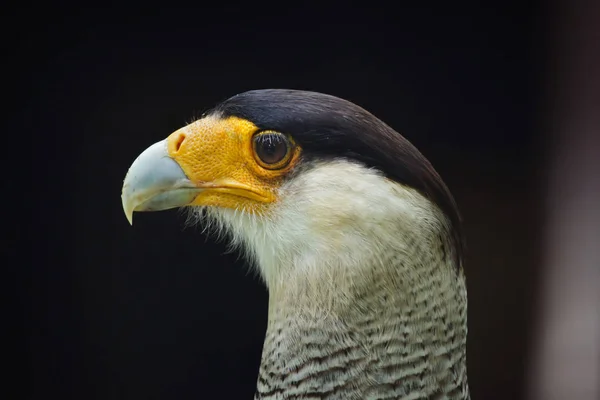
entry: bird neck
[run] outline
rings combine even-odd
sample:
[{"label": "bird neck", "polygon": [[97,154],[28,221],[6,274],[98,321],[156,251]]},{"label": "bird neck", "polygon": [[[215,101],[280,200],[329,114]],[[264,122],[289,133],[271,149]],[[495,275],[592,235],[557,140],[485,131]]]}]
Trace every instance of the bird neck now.
[{"label": "bird neck", "polygon": [[257,390],[257,399],[285,398],[281,394],[312,393],[327,399],[380,398],[376,396],[398,396],[420,393],[425,399],[440,393],[456,399],[468,399],[466,367],[466,294],[464,278],[442,254],[426,252],[416,244],[412,251],[402,253],[390,248],[383,250],[379,258],[349,269],[339,262],[306,271],[302,265],[284,270],[302,272],[290,273],[270,287],[268,323]]},{"label": "bird neck", "polygon": [[457,264],[446,219],[439,209],[417,191],[387,179],[378,172],[338,159],[301,172],[281,188],[278,200],[265,216],[219,210],[214,211],[215,220],[232,234],[233,243],[241,246],[255,262],[269,289],[269,316],[257,389],[256,399],[318,398],[331,399],[398,398],[410,395],[415,398],[468,398],[466,371],[466,293],[464,275]]}]

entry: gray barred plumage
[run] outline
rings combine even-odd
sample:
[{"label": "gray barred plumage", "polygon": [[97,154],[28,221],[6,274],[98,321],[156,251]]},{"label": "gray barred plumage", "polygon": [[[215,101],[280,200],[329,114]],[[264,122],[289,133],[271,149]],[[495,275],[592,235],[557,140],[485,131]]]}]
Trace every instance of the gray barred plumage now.
[{"label": "gray barred plumage", "polygon": [[[375,287],[356,300],[370,304],[371,312],[366,313],[349,309],[345,315],[329,315],[312,324],[297,324],[299,310],[281,306],[272,301],[255,399],[373,399],[468,399],[465,346],[466,332],[466,294],[464,290],[457,291],[450,287],[442,288],[443,284],[433,274],[428,287],[402,287],[407,296],[383,296]],[[456,276],[452,285],[464,286],[462,274]],[[433,296],[440,296],[446,306],[432,301]],[[434,286],[441,289],[438,293],[427,292]],[[394,254],[382,258],[393,262]],[[409,299],[414,299],[411,305],[404,303]]]}]

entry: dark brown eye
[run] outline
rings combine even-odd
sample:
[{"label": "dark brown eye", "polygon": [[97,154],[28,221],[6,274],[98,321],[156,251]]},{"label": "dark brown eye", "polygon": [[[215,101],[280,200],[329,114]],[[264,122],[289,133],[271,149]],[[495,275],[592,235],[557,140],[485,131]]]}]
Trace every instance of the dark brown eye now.
[{"label": "dark brown eye", "polygon": [[262,166],[269,169],[276,169],[284,167],[290,159],[292,145],[289,139],[283,134],[275,132],[261,132],[253,138],[253,145],[255,154],[257,159]]}]

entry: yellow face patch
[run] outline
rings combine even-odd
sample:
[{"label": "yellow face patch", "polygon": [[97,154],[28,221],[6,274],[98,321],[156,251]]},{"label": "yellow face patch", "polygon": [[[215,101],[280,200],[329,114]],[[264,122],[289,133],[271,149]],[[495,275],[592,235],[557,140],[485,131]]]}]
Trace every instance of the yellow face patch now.
[{"label": "yellow face patch", "polygon": [[258,162],[253,145],[253,137],[260,131],[252,122],[236,117],[221,118],[209,116],[180,129],[171,134],[167,139],[168,154],[179,164],[189,179],[200,188],[207,189],[198,195],[191,205],[217,206],[255,212],[263,211],[266,205],[277,200],[277,190],[285,174],[291,170],[298,160],[300,148],[294,145],[290,150],[291,154],[287,163],[278,169],[267,169]]}]

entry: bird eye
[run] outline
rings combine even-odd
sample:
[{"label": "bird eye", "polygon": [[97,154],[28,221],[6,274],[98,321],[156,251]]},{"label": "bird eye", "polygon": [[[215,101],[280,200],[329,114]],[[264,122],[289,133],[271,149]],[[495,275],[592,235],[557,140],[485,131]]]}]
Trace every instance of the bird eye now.
[{"label": "bird eye", "polygon": [[291,157],[292,151],[292,144],[286,136],[280,133],[274,132],[262,132],[253,137],[253,146],[255,155],[260,165],[268,169],[278,169],[287,165]]}]

